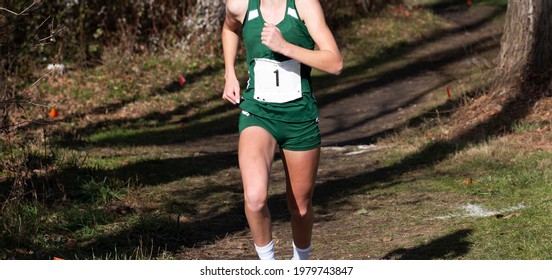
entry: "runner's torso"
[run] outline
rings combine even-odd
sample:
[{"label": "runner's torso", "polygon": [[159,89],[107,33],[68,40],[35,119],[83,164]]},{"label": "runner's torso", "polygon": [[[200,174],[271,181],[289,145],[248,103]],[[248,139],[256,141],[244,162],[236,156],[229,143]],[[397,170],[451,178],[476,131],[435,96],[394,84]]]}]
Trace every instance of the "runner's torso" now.
[{"label": "runner's torso", "polygon": [[[299,122],[313,120],[318,117],[318,111],[311,87],[311,67],[301,64],[296,71],[299,76],[296,83],[292,78],[288,78],[276,69],[272,74],[272,70],[262,72],[259,68],[265,69],[261,63],[283,65],[275,67],[295,67],[290,65],[295,63],[287,57],[272,51],[265,45],[261,43],[261,33],[265,23],[260,8],[260,0],[249,0],[249,4],[243,25],[243,36],[246,52],[246,59],[249,75],[248,85],[243,95],[244,99],[240,106],[244,110],[256,115],[273,119],[290,122]],[[307,28],[299,16],[295,4],[295,0],[287,0],[286,7],[286,13],[284,19],[276,25],[287,42],[313,51],[315,44],[309,33]],[[260,92],[255,93],[255,83],[259,87],[264,86],[281,88],[297,88],[300,92],[296,99],[280,103],[263,101],[259,98]],[[255,81],[256,71],[262,81]],[[257,64],[259,64],[255,72]]]}]

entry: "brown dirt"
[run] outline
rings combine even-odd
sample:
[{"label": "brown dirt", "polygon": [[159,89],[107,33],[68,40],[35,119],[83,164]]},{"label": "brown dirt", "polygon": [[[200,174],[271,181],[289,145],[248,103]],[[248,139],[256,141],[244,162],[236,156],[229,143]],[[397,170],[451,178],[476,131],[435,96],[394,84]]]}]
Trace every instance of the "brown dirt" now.
[{"label": "brown dirt", "polygon": [[[502,27],[495,17],[504,13],[504,9],[485,6],[435,7],[435,13],[449,21],[445,29],[431,36],[409,44],[404,48],[403,59],[390,65],[387,71],[369,80],[349,79],[349,83],[324,90],[332,93],[332,100],[320,98],[320,124],[323,136],[323,152],[314,200],[316,217],[313,240],[314,248],[312,259],[329,259],[440,258],[460,256],[467,245],[465,239],[469,231],[446,232],[448,224],[429,219],[438,216],[442,204],[454,205],[457,198],[452,195],[445,197],[421,194],[416,192],[398,195],[384,192],[391,184],[386,178],[387,172],[413,173],[409,167],[399,167],[395,170],[382,169],[378,159],[368,155],[374,150],[383,150],[388,148],[375,145],[378,138],[398,130],[433,108],[444,105],[447,97],[446,88],[450,87],[453,96],[464,90],[462,80],[469,81],[476,68],[493,67],[493,59],[499,47]],[[227,234],[214,242],[180,250],[176,257],[180,259],[257,259],[248,230],[244,228]],[[277,258],[286,259],[291,257],[291,232],[283,197],[284,183],[281,163],[277,162],[274,167],[271,189],[271,209],[274,220],[273,226]],[[206,152],[234,152],[237,135],[227,135],[186,144],[184,148]],[[452,244],[447,252],[436,252],[422,246],[414,246],[440,236],[434,243],[447,242]],[[409,216],[420,215],[428,219],[409,219],[397,221],[393,213]],[[363,187],[367,181],[377,181],[377,191],[372,193]],[[433,205],[433,211],[422,210],[418,205]],[[352,74],[345,71],[342,78]]]}]

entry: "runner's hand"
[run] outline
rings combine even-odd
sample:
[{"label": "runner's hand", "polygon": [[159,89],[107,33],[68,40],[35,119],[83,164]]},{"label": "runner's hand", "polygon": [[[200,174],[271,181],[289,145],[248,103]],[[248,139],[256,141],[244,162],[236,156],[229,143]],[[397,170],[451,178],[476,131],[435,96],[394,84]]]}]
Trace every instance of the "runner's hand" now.
[{"label": "runner's hand", "polygon": [[287,43],[283,37],[279,29],[273,24],[266,23],[261,33],[261,42],[265,45],[271,50],[278,53],[282,53]]},{"label": "runner's hand", "polygon": [[224,91],[222,97],[224,99],[235,105],[240,103],[240,85],[238,80],[234,78],[235,79],[230,79],[226,80],[225,85]]}]

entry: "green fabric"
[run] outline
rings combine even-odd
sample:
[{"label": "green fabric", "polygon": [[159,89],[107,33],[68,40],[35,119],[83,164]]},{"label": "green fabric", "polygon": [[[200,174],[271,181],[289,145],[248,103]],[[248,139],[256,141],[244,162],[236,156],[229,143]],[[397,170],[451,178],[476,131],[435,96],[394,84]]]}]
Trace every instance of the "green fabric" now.
[{"label": "green fabric", "polygon": [[240,133],[245,129],[252,126],[261,127],[272,135],[282,149],[294,151],[307,151],[319,147],[321,143],[321,136],[318,124],[318,120],[311,120],[303,122],[287,122],[265,118],[242,111],[239,120],[239,131]]},{"label": "green fabric", "polygon": [[[243,29],[243,38],[246,51],[246,62],[248,66],[249,76],[248,86],[243,94],[243,99],[240,105],[241,108],[253,114],[277,120],[289,122],[300,122],[317,119],[318,115],[318,110],[311,86],[311,67],[302,64],[301,69],[302,87],[303,97],[294,101],[283,103],[273,103],[261,102],[254,99],[254,74],[255,58],[265,58],[280,61],[291,59],[283,55],[273,52],[265,45],[261,43],[261,33],[265,23],[260,10],[260,0],[249,0],[249,4],[248,11],[244,20]],[[313,50],[315,45],[314,41],[308,32],[307,28],[300,18],[296,18],[288,13],[290,8],[296,11],[295,0],[288,0],[284,19],[276,25],[281,32],[285,40],[295,45],[308,49]],[[255,18],[255,13],[259,14]]]}]

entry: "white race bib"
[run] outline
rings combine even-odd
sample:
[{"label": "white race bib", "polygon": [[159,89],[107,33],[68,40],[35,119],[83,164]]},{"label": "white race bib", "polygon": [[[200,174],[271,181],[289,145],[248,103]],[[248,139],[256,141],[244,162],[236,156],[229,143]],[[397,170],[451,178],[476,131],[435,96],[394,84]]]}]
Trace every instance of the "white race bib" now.
[{"label": "white race bib", "polygon": [[268,59],[258,58],[255,62],[254,72],[255,76],[255,91],[254,98],[259,101],[277,103],[283,103],[295,100],[302,97],[302,88],[300,70],[301,72],[301,63],[292,59],[286,61],[280,62]]}]

